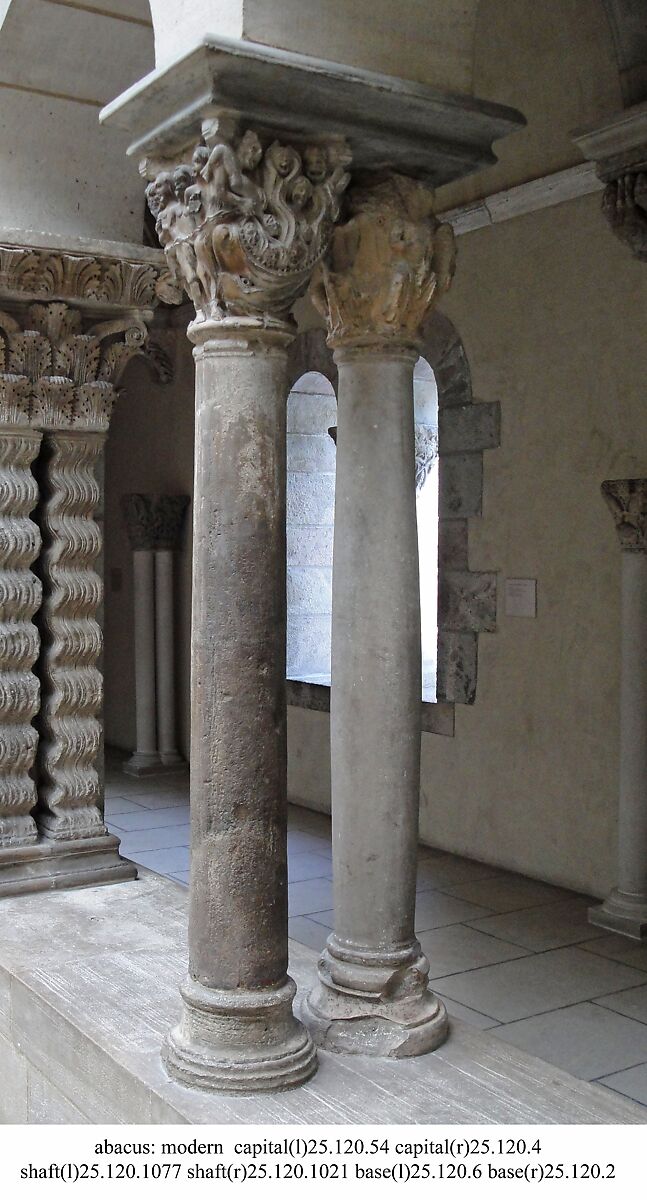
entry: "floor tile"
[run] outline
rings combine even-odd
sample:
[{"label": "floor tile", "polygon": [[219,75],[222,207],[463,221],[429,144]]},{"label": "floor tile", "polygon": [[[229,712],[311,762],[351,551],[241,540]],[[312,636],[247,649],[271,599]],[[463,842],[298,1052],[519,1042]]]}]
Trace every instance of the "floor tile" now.
[{"label": "floor tile", "polygon": [[319,924],[323,925],[328,932],[334,929],[334,908],[331,908],[310,914],[310,919]]},{"label": "floor tile", "polygon": [[444,890],[447,885],[455,885],[492,878],[501,874],[500,869],[474,861],[438,852],[434,857],[428,858],[424,856],[419,857],[417,876],[418,890],[428,890],[432,888]]},{"label": "floor tile", "polygon": [[502,913],[574,898],[573,894],[565,890],[519,876],[502,875],[494,878],[471,882],[452,884],[441,889],[447,893],[473,903],[482,905],[494,912]]},{"label": "floor tile", "polygon": [[329,931],[325,926],[305,916],[297,916],[289,918],[288,927],[288,936],[298,942],[317,952],[323,951]]},{"label": "floor tile", "polygon": [[647,1024],[647,984],[624,991],[617,992],[610,995],[598,998],[595,1002],[606,1008]]},{"label": "floor tile", "polygon": [[500,914],[470,923],[471,927],[504,939],[535,952],[539,952],[596,939],[600,934],[589,924],[587,916],[589,900],[577,898],[556,903]]},{"label": "floor tile", "polygon": [[320,855],[306,852],[304,853],[288,854],[288,879],[289,883],[324,877],[331,879],[331,867],[330,860]]},{"label": "floor tile", "polygon": [[618,1073],[614,1073],[598,1080],[603,1085],[646,1106],[647,1106],[647,1063]]},{"label": "floor tile", "polygon": [[456,1017],[481,1030],[494,1029],[498,1028],[499,1023],[491,1018],[459,1003],[446,996],[442,995],[433,987],[434,994],[442,999],[450,1018]]},{"label": "floor tile", "polygon": [[299,882],[295,882],[288,885],[289,916],[307,915],[329,909],[332,904],[332,883],[330,879],[324,878],[320,878]]},{"label": "floor tile", "polygon": [[157,810],[172,807],[183,806],[189,810],[189,794],[187,793],[173,791],[166,793],[154,793],[150,794],[138,793],[132,799],[140,806],[150,810]]},{"label": "floor tile", "polygon": [[105,802],[105,814],[109,819],[114,816],[131,812],[142,812],[142,806],[131,800],[123,796],[108,796],[106,793]]},{"label": "floor tile", "polygon": [[113,822],[116,828],[121,831],[151,829],[174,825],[186,825],[189,820],[189,811],[187,806],[176,806],[167,809],[153,810],[140,809],[136,812],[131,812],[118,815]]},{"label": "floor tile", "polygon": [[134,830],[123,832],[114,825],[108,822],[108,828],[121,839],[121,853],[127,857],[131,857],[131,853],[137,851],[155,850],[176,847],[188,847],[190,843],[190,833],[188,823],[184,826],[175,825],[161,828]]},{"label": "floor tile", "polygon": [[433,930],[420,934],[419,938],[422,948],[430,963],[430,978],[441,977],[521,957],[528,953],[524,949],[462,925],[456,925]]},{"label": "floor tile", "polygon": [[496,1032],[497,1037],[582,1079],[591,1080],[647,1061],[647,1026],[592,1003],[582,1003],[502,1026]]},{"label": "floor tile", "polygon": [[147,867],[151,870],[164,875],[172,875],[189,870],[189,847],[175,847],[166,849],[161,849],[154,851],[135,851],[128,856],[133,861]]},{"label": "floor tile", "polygon": [[320,854],[328,859],[331,859],[331,848],[330,841],[307,833],[290,828],[288,831],[288,851],[296,853],[312,852]]},{"label": "floor tile", "polygon": [[173,873],[170,877],[181,883],[187,887],[189,883],[189,871],[187,870]]},{"label": "floor tile", "polygon": [[614,934],[605,934],[600,938],[588,944],[583,948],[591,952],[625,964],[640,970],[647,971],[647,942],[640,942]]},{"label": "floor tile", "polygon": [[484,916],[490,915],[487,909],[443,893],[435,891],[424,891],[417,895],[416,904],[415,927],[417,933],[458,923]]},{"label": "floor tile", "polygon": [[436,984],[441,992],[501,1022],[513,1021],[608,994],[613,990],[618,990],[642,983],[642,974],[623,965],[614,963],[576,948],[563,948],[509,962],[482,968],[443,979]]}]

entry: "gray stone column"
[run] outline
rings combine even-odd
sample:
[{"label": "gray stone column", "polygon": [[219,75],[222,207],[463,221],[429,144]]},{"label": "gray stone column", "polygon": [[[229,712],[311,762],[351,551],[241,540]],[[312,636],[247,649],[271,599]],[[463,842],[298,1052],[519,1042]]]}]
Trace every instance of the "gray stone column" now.
[{"label": "gray stone column", "polygon": [[637,939],[647,938],[647,479],[607,480],[602,486],[602,492],[614,518],[622,550],[622,599],[620,730],[620,773],[618,827],[618,883],[604,903],[589,910],[591,924]]},{"label": "gray stone column", "polygon": [[335,927],[319,964],[319,981],[307,999],[304,1015],[316,1042],[327,1049],[397,1057],[421,1054],[438,1046],[448,1034],[445,1007],[427,988],[429,967],[414,933],[420,769],[421,658],[419,576],[415,496],[416,470],[414,435],[413,378],[419,326],[435,297],[449,285],[453,268],[452,232],[433,219],[430,192],[405,177],[394,176],[369,190],[357,188],[349,192],[350,221],[334,233],[331,268],[323,267],[312,296],[326,317],[339,375],[333,590],[331,726],[333,846]]},{"label": "gray stone column", "polygon": [[342,141],[296,148],[240,128],[224,143],[221,120],[206,120],[189,162],[153,176],[146,193],[174,278],[187,289],[196,307],[196,319],[189,327],[196,363],[196,397],[193,565],[191,807],[192,818],[188,978],[182,987],[183,1015],[164,1046],[164,1060],[171,1075],[187,1084],[212,1090],[253,1091],[292,1087],[313,1075],[317,1062],[310,1035],[292,1014],[295,986],[287,973],[286,546],[286,432],[287,350],[296,328],[287,314],[309,283],[314,264],[324,255],[348,178],[344,168],[349,155]]}]

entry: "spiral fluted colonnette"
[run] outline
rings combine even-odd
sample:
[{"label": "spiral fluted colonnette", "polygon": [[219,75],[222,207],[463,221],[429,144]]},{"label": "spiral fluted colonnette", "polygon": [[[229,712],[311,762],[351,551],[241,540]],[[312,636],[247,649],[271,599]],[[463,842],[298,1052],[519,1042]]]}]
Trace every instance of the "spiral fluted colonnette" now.
[{"label": "spiral fluted colonnette", "polygon": [[93,517],[100,496],[93,469],[103,443],[103,434],[70,430],[45,434],[41,470],[42,505],[39,514],[44,546],[38,567],[45,595],[39,619],[42,642],[40,669],[43,691],[39,724],[41,736],[38,759],[39,791],[38,826],[48,838],[68,840],[106,833],[102,815],[100,785],[95,763],[100,749],[101,730],[102,676],[97,666],[102,646],[102,633],[96,617],[102,598],[102,581],[93,566],[101,550],[101,532]]},{"label": "spiral fluted colonnette", "polygon": [[35,760],[38,737],[32,722],[39,705],[39,682],[32,669],[38,655],[40,637],[32,619],[40,603],[42,585],[30,568],[40,549],[40,532],[29,515],[36,506],[38,495],[36,482],[30,468],[39,448],[41,435],[33,431],[0,430],[0,848],[30,844],[36,840],[37,830],[31,813],[36,803],[35,783],[30,774]]}]

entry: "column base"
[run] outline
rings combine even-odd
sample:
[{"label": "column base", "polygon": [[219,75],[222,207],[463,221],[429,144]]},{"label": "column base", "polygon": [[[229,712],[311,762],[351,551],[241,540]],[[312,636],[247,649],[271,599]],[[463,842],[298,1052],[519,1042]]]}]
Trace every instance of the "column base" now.
[{"label": "column base", "polygon": [[55,890],[63,890],[78,887],[89,887],[134,880],[138,877],[136,865],[121,857],[118,852],[119,839],[111,834],[78,839],[66,843],[41,837],[38,842],[28,846],[0,848],[0,897],[20,895]]},{"label": "column base", "polygon": [[149,754],[135,751],[131,757],[124,763],[122,768],[123,772],[129,775],[137,777],[161,773],[165,771],[159,753]]},{"label": "column base", "polygon": [[637,940],[647,939],[647,897],[622,892],[615,888],[602,904],[589,908],[588,913],[589,924]]},{"label": "column base", "polygon": [[170,1076],[185,1086],[210,1091],[244,1093],[286,1090],[307,1081],[317,1070],[316,1052],[308,1032],[293,1015],[292,1006],[296,988],[291,978],[274,989],[211,989],[189,978],[181,987],[184,1006],[180,1024],[170,1032],[162,1052],[163,1061]]},{"label": "column base", "polygon": [[[413,961],[379,965],[376,958],[364,963],[337,960],[331,950],[336,945],[333,934],[319,964],[319,981],[304,1002],[302,1015],[316,1045],[328,1051],[397,1058],[418,1056],[437,1049],[448,1037],[449,1025],[445,1006],[427,987],[428,962],[420,952]],[[404,958],[402,954],[395,953],[393,959]]]}]

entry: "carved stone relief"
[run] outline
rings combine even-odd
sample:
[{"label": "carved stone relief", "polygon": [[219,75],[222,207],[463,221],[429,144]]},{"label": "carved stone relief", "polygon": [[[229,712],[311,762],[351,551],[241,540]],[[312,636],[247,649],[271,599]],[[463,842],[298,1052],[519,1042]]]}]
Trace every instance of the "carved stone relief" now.
[{"label": "carved stone relief", "polygon": [[602,203],[602,210],[613,232],[631,251],[635,258],[647,262],[647,171],[627,172],[608,183],[603,194]]},{"label": "carved stone relief", "polygon": [[296,148],[275,140],[267,144],[251,129],[238,136],[224,136],[218,120],[204,121],[201,142],[192,150],[191,161],[178,164],[143,162],[142,171],[151,179],[146,192],[160,242],[165,250],[171,278],[163,298],[179,302],[184,288],[193,302],[198,318],[249,317],[285,317],[295,300],[306,290],[313,268],[327,250],[343,193],[350,179],[346,169],[351,157],[343,139]]},{"label": "carved stone relief", "polygon": [[627,479],[621,480],[605,481],[601,486],[601,491],[612,514],[620,541],[622,550],[635,553],[647,553],[647,479]]},{"label": "carved stone relief", "polygon": [[178,548],[186,510],[190,502],[190,496],[165,494],[152,495],[140,494],[128,494],[121,497],[121,505],[132,550],[174,550]]},{"label": "carved stone relief", "polygon": [[417,345],[421,325],[431,306],[450,285],[455,265],[454,235],[451,226],[440,224],[433,215],[433,194],[417,181],[394,174],[370,187],[353,187],[346,198],[350,219],[334,230],[329,261],[322,262],[314,276],[310,294],[315,305],[327,320],[330,345],[369,345],[378,342]]},{"label": "carved stone relief", "polygon": [[46,299],[71,299],[91,305],[127,308],[151,308],[159,299],[157,289],[165,273],[162,265],[105,257],[84,255],[6,245],[0,245],[0,295]]}]

